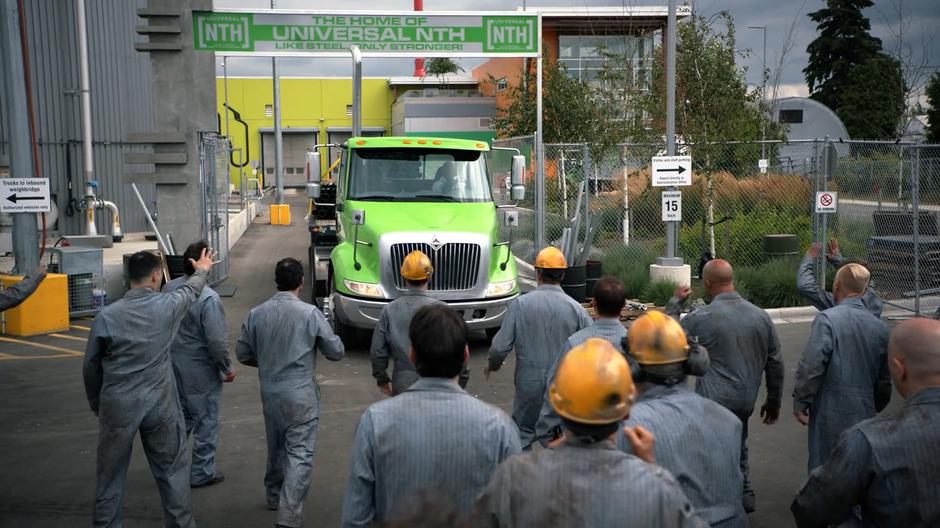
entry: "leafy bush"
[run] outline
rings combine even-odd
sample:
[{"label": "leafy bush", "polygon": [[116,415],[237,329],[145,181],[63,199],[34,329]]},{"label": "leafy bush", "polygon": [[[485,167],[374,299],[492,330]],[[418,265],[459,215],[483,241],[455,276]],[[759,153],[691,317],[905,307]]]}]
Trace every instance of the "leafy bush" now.
[{"label": "leafy bush", "polygon": [[763,308],[776,308],[807,305],[807,303],[798,293],[796,289],[796,277],[799,261],[795,259],[784,259],[771,260],[759,266],[753,267],[743,267],[735,269],[735,282],[736,288],[740,294],[754,304]]},{"label": "leafy bush", "polygon": [[613,276],[621,280],[625,285],[627,297],[633,299],[640,298],[649,281],[649,266],[662,251],[656,244],[635,243],[628,245],[618,245],[607,249],[599,258],[603,263],[605,275]]},{"label": "leafy bush", "polygon": [[640,295],[640,300],[644,302],[650,302],[657,306],[664,306],[672,296],[677,286],[676,282],[663,280],[653,282],[649,282]]},{"label": "leafy bush", "polygon": [[[767,209],[739,214],[725,224],[715,225],[715,242],[717,255],[738,266],[747,265],[758,265],[766,260],[763,244],[763,236],[770,234],[795,234],[799,237],[801,248],[808,247],[812,238],[812,218],[809,214],[799,215],[788,209]],[[679,242],[681,254],[690,260],[694,258],[697,261],[703,250],[707,248],[707,236],[703,247],[701,224],[684,224],[680,229]]]}]

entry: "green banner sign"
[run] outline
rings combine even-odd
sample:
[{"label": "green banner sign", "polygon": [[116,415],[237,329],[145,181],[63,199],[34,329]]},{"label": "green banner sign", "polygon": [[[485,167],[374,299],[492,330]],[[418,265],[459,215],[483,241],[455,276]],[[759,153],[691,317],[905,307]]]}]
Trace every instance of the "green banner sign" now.
[{"label": "green banner sign", "polygon": [[193,11],[195,50],[243,53],[296,55],[333,53],[346,54],[349,47],[356,44],[364,54],[415,56],[534,56],[538,54],[538,16],[529,14],[449,13],[417,12],[388,14],[366,13],[331,14],[206,12]]}]

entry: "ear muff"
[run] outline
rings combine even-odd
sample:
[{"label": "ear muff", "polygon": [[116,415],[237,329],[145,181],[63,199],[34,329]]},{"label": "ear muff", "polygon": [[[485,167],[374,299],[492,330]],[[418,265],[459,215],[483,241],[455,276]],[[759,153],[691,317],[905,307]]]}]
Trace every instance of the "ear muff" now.
[{"label": "ear muff", "polygon": [[697,338],[693,338],[690,342],[688,359],[683,363],[684,370],[687,375],[700,377],[705,375],[710,369],[710,360],[708,352],[706,348],[698,343]]},{"label": "ear muff", "polygon": [[629,342],[629,338],[625,336],[621,341],[621,346],[623,350],[629,366],[633,380],[636,382],[642,379],[642,370],[630,351]]}]

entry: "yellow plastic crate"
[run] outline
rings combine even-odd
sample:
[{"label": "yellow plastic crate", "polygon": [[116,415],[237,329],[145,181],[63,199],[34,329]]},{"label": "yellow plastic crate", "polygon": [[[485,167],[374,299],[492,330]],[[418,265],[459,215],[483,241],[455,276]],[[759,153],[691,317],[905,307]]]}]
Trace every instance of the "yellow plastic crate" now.
[{"label": "yellow plastic crate", "polygon": [[[4,312],[6,334],[16,336],[30,336],[65,331],[69,331],[68,280],[66,275],[60,274],[48,274],[34,293],[18,306]],[[0,281],[5,289],[21,281],[23,276],[0,275]]]}]

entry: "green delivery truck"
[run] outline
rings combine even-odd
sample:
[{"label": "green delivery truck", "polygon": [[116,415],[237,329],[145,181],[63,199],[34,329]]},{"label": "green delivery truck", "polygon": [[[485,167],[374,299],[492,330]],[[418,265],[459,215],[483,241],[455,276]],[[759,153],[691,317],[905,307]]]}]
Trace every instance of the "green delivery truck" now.
[{"label": "green delivery truck", "polygon": [[[496,206],[494,192],[518,202],[524,195],[525,158],[514,154],[508,180],[494,181],[491,169],[491,148],[486,142],[459,139],[420,137],[354,137],[341,145],[319,145],[308,154],[307,190],[313,206],[308,221],[311,236],[309,284],[313,284],[313,297],[339,334],[348,336],[356,329],[373,329],[384,306],[407,291],[398,271],[406,254],[419,249],[430,257],[434,268],[428,292],[462,314],[470,329],[484,329],[491,335],[499,328],[510,304],[519,294],[515,261],[510,248],[512,227],[519,221],[514,206]],[[321,148],[331,148],[340,153],[338,166],[331,167],[330,179],[323,179],[319,169]],[[499,221],[508,226],[509,240],[499,240]]]}]

